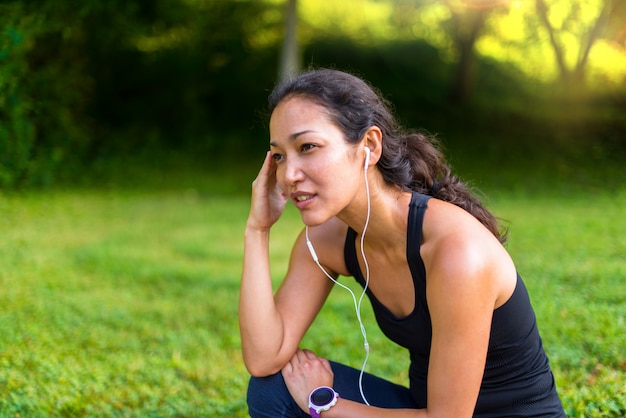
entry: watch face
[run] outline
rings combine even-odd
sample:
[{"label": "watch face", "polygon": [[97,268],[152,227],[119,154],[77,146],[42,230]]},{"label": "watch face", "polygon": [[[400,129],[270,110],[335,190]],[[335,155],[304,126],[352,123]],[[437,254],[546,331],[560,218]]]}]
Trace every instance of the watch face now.
[{"label": "watch face", "polygon": [[328,388],[320,388],[314,392],[311,396],[311,401],[314,405],[318,406],[322,406],[326,405],[332,401],[334,397],[332,390]]}]

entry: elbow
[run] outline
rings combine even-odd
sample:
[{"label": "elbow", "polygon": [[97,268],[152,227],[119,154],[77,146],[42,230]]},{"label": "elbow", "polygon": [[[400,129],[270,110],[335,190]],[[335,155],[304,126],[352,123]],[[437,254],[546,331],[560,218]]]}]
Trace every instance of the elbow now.
[{"label": "elbow", "polygon": [[242,354],[244,365],[252,377],[267,377],[279,373],[286,364],[291,359],[292,355],[288,355],[273,344],[269,346],[261,344],[254,344],[248,339],[242,339]]},{"label": "elbow", "polygon": [[244,363],[247,370],[252,377],[259,378],[266,377],[276,374],[280,372],[282,368],[257,359],[256,361],[251,359],[244,359]]},{"label": "elbow", "polygon": [[281,363],[278,355],[262,355],[258,350],[248,350],[244,349],[242,353],[243,355],[243,361],[246,368],[252,377],[266,377],[279,373],[286,363],[282,364]]}]

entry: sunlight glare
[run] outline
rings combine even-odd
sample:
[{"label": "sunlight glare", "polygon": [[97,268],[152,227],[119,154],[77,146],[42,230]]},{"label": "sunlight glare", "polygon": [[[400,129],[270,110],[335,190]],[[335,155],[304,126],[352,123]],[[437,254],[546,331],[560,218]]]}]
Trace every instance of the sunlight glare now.
[{"label": "sunlight glare", "polygon": [[[443,58],[449,61],[455,57],[452,34],[445,27],[454,14],[473,9],[490,9],[484,29],[476,44],[476,50],[479,54],[516,67],[530,77],[545,81],[555,80],[560,76],[554,49],[545,25],[538,19],[535,1],[527,0],[461,0],[435,1],[417,4],[412,9],[409,3],[402,3],[403,9],[393,9],[401,4],[396,0],[385,1],[375,0],[347,0],[330,2],[314,0],[299,0],[301,23],[300,42],[307,43],[316,38],[341,34],[363,44],[400,40],[421,39],[438,48]],[[595,23],[602,9],[603,0],[545,0],[548,7],[548,17],[558,43],[563,49],[564,58],[568,71],[572,71],[582,53],[587,32]],[[591,82],[601,79],[610,83],[623,83],[626,75],[626,28],[613,39],[604,41],[598,38],[591,50],[586,70]],[[403,13],[400,27],[391,20],[394,12]]]}]

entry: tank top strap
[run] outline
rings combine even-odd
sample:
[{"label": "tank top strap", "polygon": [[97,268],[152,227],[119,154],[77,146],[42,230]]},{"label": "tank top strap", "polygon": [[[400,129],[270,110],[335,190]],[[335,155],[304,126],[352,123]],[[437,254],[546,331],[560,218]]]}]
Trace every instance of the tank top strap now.
[{"label": "tank top strap", "polygon": [[[423,271],[423,263],[421,262],[420,249],[422,233],[422,225],[424,216],[430,196],[424,195],[413,191],[409,208],[407,237],[408,241],[406,250],[409,263],[417,271]],[[344,258],[348,271],[359,283],[363,283],[363,281],[357,257],[355,240],[357,235],[354,229],[348,228],[344,245]]]},{"label": "tank top strap", "polygon": [[356,246],[355,242],[356,238],[356,231],[348,226],[348,228],[346,236],[346,240],[344,244],[344,258],[348,271],[359,283],[363,284],[361,278],[360,270],[356,253]]},{"label": "tank top strap", "polygon": [[424,195],[413,191],[409,209],[409,213],[407,231],[407,256],[408,260],[421,260],[420,249],[422,235],[424,214],[431,196]]}]

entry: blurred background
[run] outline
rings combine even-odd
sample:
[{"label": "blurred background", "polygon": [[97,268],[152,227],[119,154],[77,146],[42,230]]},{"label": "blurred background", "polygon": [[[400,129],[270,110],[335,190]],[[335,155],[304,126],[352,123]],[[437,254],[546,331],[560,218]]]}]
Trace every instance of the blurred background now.
[{"label": "blurred background", "polygon": [[[269,146],[266,98],[278,80],[310,67],[331,67],[357,73],[378,88],[391,103],[406,128],[424,129],[437,136],[455,172],[490,198],[486,202],[513,232],[507,246],[529,288],[546,347],[568,417],[624,417],[626,413],[625,309],[626,303],[626,36],[626,0],[0,0],[0,375],[0,417],[60,417],[107,416],[147,417],[246,416],[245,393],[248,375],[242,362],[237,313],[244,231],[251,184]],[[363,345],[351,319],[352,301],[346,291],[332,296],[302,345],[359,368]],[[378,331],[371,310],[364,315],[373,352],[368,368],[405,385],[408,356]],[[290,204],[272,232],[272,278],[277,286],[285,273],[293,241],[303,226],[297,210]]]},{"label": "blurred background", "polygon": [[392,102],[403,125],[437,134],[455,168],[494,186],[531,188],[554,181],[579,188],[619,185],[626,181],[626,2],[621,0],[186,0],[91,0],[85,3],[67,0],[2,0],[0,6],[0,189],[13,189],[129,183],[142,176],[158,178],[177,171],[223,169],[226,176],[243,174],[232,167],[258,167],[268,143],[266,97],[278,79],[309,67],[332,67],[353,72],[370,81]]}]

